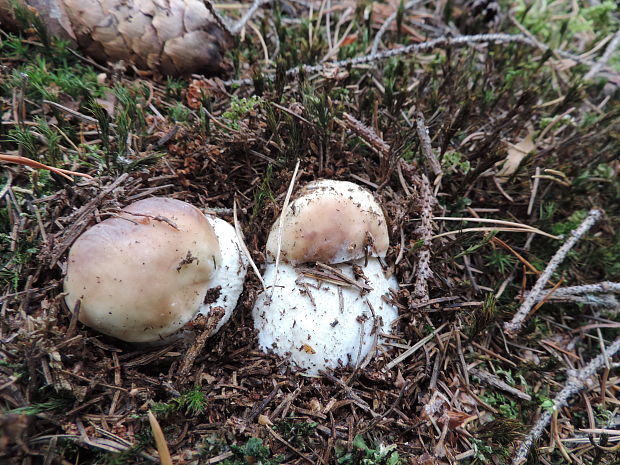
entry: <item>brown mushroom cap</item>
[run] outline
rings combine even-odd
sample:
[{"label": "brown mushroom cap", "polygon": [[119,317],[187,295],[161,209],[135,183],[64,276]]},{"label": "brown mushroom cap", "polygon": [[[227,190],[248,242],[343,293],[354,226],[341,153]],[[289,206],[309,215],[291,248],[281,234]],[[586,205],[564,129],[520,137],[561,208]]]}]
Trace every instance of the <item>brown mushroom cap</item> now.
[{"label": "brown mushroom cap", "polygon": [[79,319],[85,324],[105,334],[130,342],[156,341],[175,332],[193,318],[205,298],[214,270],[221,262],[220,248],[213,228],[200,210],[182,201],[158,197],[137,201],[125,208],[118,217],[107,219],[89,229],[76,240],[69,253],[65,280],[66,302],[72,312],[80,299]]},{"label": "brown mushroom cap", "polygon": [[[381,208],[369,191],[351,182],[327,180],[319,180],[308,184],[302,189],[283,214],[281,237],[281,256],[284,261],[295,263],[313,262],[336,263],[363,258],[366,254],[385,257],[389,244],[389,239],[386,221]],[[274,261],[277,253],[280,218],[274,224],[269,235],[267,246],[268,260]]]}]

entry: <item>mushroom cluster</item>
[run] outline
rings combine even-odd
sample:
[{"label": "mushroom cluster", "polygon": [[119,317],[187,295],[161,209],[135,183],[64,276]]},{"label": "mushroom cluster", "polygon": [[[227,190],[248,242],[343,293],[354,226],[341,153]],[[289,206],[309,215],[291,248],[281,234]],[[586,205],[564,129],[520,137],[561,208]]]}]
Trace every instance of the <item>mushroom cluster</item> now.
[{"label": "mushroom cluster", "polygon": [[214,323],[213,334],[230,318],[242,290],[248,262],[242,253],[233,227],[221,219],[205,215],[195,207],[187,203],[170,198],[154,197],[135,202],[122,210],[117,216],[104,220],[83,233],[70,248],[64,284],[67,306],[72,311],[77,311],[80,322],[103,333],[128,342],[151,342],[161,340],[175,333],[199,314],[208,315],[215,311],[221,317]]},{"label": "mushroom cluster", "polygon": [[381,333],[389,333],[392,324],[397,318],[397,310],[385,297],[398,286],[394,277],[386,277],[381,260],[387,253],[389,242],[386,220],[381,209],[370,192],[353,183],[342,181],[320,180],[306,185],[274,224],[268,238],[267,247],[267,263],[264,278],[267,290],[259,296],[252,312],[261,349],[289,358],[294,364],[312,374],[341,365],[359,365],[376,347]]}]

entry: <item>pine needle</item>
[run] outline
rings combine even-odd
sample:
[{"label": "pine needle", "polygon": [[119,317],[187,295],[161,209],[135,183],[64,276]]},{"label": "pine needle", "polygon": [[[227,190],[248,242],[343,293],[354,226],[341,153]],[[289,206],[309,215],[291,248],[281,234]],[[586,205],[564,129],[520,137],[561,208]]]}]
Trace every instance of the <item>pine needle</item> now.
[{"label": "pine needle", "polygon": [[274,274],[275,278],[270,299],[275,289],[275,285],[277,280],[279,263],[280,259],[282,242],[282,233],[284,222],[284,216],[290,202],[290,198],[294,187],[300,163],[300,161],[298,158],[289,187],[287,191],[282,209],[279,220],[277,234],[277,247],[275,261],[275,272]]},{"label": "pine needle", "polygon": [[0,154],[0,160],[6,162],[11,163],[18,164],[36,169],[44,169],[55,173],[66,178],[67,179],[72,181],[69,175],[78,176],[84,177],[90,179],[94,179],[90,175],[77,172],[54,167],[46,165],[37,161],[25,157],[13,155],[4,154]]},{"label": "pine needle", "polygon": [[173,464],[164,434],[156,418],[149,409],[148,414],[149,423],[151,427],[157,450],[158,450],[161,465],[173,465]]},{"label": "pine needle", "polygon": [[250,265],[261,283],[264,290],[266,291],[266,287],[265,283],[257,266],[253,260],[244,240],[242,231],[237,217],[237,213],[236,198],[233,203],[233,214],[234,226],[237,238],[242,251],[246,256],[248,260]]},{"label": "pine needle", "polygon": [[445,232],[431,237],[429,240],[431,240],[450,235],[459,234],[469,232],[490,232],[494,231],[501,232],[513,232],[536,233],[541,234],[541,235],[555,239],[559,239],[557,237],[541,231],[535,231],[530,228],[525,227],[521,228],[512,228],[490,227],[474,227],[472,228],[465,228],[457,230]]},{"label": "pine needle", "polygon": [[494,224],[514,227],[519,228],[523,228],[531,230],[531,232],[546,236],[555,239],[560,239],[560,237],[552,235],[532,226],[526,224],[520,223],[504,220],[500,220],[484,218],[477,218],[471,217],[467,218],[461,217],[434,217],[433,220],[450,221],[456,221],[484,223]]}]

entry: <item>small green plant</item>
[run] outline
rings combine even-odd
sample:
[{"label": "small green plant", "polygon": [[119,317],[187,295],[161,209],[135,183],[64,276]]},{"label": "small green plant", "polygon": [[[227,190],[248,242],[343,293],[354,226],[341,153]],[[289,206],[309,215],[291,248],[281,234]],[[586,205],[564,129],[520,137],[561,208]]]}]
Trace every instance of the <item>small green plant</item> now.
[{"label": "small green plant", "polygon": [[471,340],[475,340],[477,336],[487,329],[490,328],[495,319],[497,311],[495,295],[492,293],[488,293],[482,306],[476,309],[472,315],[472,320],[473,320],[466,333],[470,341]]},{"label": "small green plant", "polygon": [[[534,1],[518,0],[516,10],[516,16],[530,32],[546,43],[556,48],[563,39],[575,37],[582,32],[594,38],[594,43],[617,27],[614,13],[618,8],[616,2],[609,0],[605,0],[596,5],[579,8],[576,14],[571,14],[573,6],[571,2],[555,1],[550,2],[544,1]],[[561,27],[557,27],[557,21],[553,21],[552,17],[567,17]]]},{"label": "small green plant", "polygon": [[29,55],[31,48],[28,44],[24,42],[22,38],[14,35],[15,34],[8,34],[4,39],[0,40],[0,50],[8,57],[15,59],[23,59]]},{"label": "small green plant", "polygon": [[186,106],[179,102],[178,101],[175,105],[170,108],[168,113],[170,120],[179,123],[188,123],[191,115],[190,110]]},{"label": "small green plant", "polygon": [[268,447],[264,446],[262,439],[254,437],[250,437],[244,445],[240,446],[234,445],[230,447],[234,455],[230,458],[222,462],[222,465],[278,465],[284,461],[284,457],[281,455],[274,456]]},{"label": "small green plant", "polygon": [[[38,243],[33,238],[27,237],[18,237],[15,249],[11,254],[10,249],[13,239],[10,234],[0,233],[0,258],[2,261],[0,264],[0,284],[7,285],[16,292],[23,278],[23,271],[38,252]],[[0,218],[0,225],[5,224],[4,218]]]},{"label": "small green plant", "polygon": [[564,221],[555,223],[552,228],[552,234],[559,235],[564,235],[569,233],[580,225],[588,214],[585,210],[577,210],[572,214]]},{"label": "small green plant", "polygon": [[166,79],[166,96],[172,99],[177,101],[182,99],[182,93],[185,86],[182,80],[178,79],[168,76]]},{"label": "small green plant", "polygon": [[[490,439],[491,443],[495,445],[508,446],[518,441],[523,439],[526,428],[520,421],[508,418],[500,417],[486,423],[478,428],[475,435],[478,440],[486,439]],[[496,446],[493,452],[501,452]]]},{"label": "small green plant", "polygon": [[498,249],[493,249],[489,255],[486,255],[487,265],[498,270],[500,274],[505,274],[516,262],[515,257],[504,252]]},{"label": "small green plant", "polygon": [[488,390],[484,393],[480,397],[483,401],[493,407],[497,408],[501,416],[512,420],[517,419],[518,414],[518,410],[516,402],[512,400],[507,399],[504,395],[499,393],[495,391]]},{"label": "small green plant", "polygon": [[541,402],[540,406],[544,409],[550,412],[553,412],[555,403],[554,402],[552,399],[546,398]]},{"label": "small green plant", "polygon": [[23,129],[19,126],[10,130],[7,140],[16,144],[22,151],[22,155],[28,158],[35,159],[35,161],[38,157],[37,141],[35,136],[29,129],[25,128]]},{"label": "small green plant", "polygon": [[204,393],[200,390],[199,386],[194,388],[182,394],[178,397],[173,399],[166,403],[155,403],[151,409],[156,415],[165,416],[174,412],[181,411],[187,414],[194,415],[202,413],[207,408],[208,401]]},{"label": "small green plant", "polygon": [[9,0],[9,5],[12,9],[16,19],[23,29],[33,28],[36,32],[44,47],[48,48],[50,44],[50,39],[47,28],[44,22],[41,18],[40,15],[26,5],[21,3],[16,0]]},{"label": "small green plant", "polygon": [[354,439],[352,443],[354,451],[348,453],[340,446],[336,447],[337,458],[338,465],[400,465],[402,461],[396,449],[396,444],[386,445],[380,443],[374,449],[367,445],[362,436],[358,435]]},{"label": "small green plant", "polygon": [[313,435],[319,423],[314,422],[302,421],[297,421],[293,419],[287,419],[277,423],[274,429],[280,433],[287,440],[296,447],[300,448],[304,447],[309,437]]},{"label": "small green plant", "polygon": [[270,184],[272,180],[272,176],[273,168],[272,164],[268,164],[265,174],[263,178],[260,186],[255,194],[255,198],[254,205],[252,211],[252,220],[256,218],[256,216],[260,211],[265,200],[268,199],[275,201],[272,190]]},{"label": "small green plant", "polygon": [[45,402],[37,403],[9,410],[7,413],[12,414],[35,415],[39,413],[54,411],[64,411],[70,409],[73,404],[73,401],[67,398],[58,397],[60,398],[53,398]]},{"label": "small green plant", "polygon": [[44,158],[45,161],[55,166],[61,158],[60,143],[60,134],[46,122],[43,118],[37,117],[35,120],[38,130],[45,139],[47,148]]},{"label": "small green plant", "polygon": [[[492,231],[489,233],[485,234],[481,241],[470,246],[455,256],[454,259],[460,258],[460,257],[471,254],[475,252],[490,242],[492,238],[496,236],[497,231]],[[467,243],[465,241],[465,246]]]},{"label": "small green plant", "polygon": [[234,129],[240,129],[239,121],[247,115],[252,110],[257,106],[262,105],[263,99],[258,96],[254,95],[249,98],[240,98],[233,96],[230,103],[230,108],[222,114],[222,117],[227,120],[227,124]]},{"label": "small green plant", "polygon": [[484,443],[484,441],[477,439],[472,439],[471,442],[473,447],[474,453],[474,460],[470,463],[474,464],[477,463],[492,462],[492,457],[493,449],[489,446]]},{"label": "small green plant", "polygon": [[471,170],[471,165],[468,160],[464,160],[462,154],[456,151],[448,150],[443,156],[441,160],[441,164],[444,169],[446,173],[455,173],[466,174]]}]

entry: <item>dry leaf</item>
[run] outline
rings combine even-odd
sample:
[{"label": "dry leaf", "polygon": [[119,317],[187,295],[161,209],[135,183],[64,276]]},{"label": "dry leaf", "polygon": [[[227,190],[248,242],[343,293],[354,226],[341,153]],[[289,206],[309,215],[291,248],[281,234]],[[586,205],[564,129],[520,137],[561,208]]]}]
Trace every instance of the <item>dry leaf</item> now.
[{"label": "dry leaf", "polygon": [[533,151],[536,147],[533,141],[533,130],[527,134],[528,135],[516,144],[506,143],[508,146],[508,154],[497,174],[497,177],[502,178],[507,178],[513,175],[517,170],[522,161],[529,153]]}]

